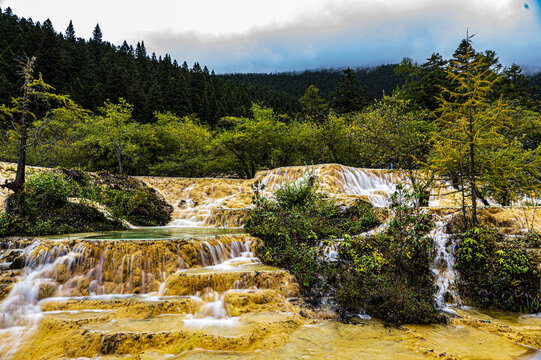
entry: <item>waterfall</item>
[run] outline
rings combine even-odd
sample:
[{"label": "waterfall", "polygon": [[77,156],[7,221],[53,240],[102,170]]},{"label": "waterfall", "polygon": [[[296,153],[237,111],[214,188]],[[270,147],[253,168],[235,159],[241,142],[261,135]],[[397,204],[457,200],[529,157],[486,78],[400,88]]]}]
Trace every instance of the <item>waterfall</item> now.
[{"label": "waterfall", "polygon": [[454,256],[455,244],[451,243],[449,234],[445,233],[445,228],[452,215],[442,216],[434,215],[437,217],[434,228],[430,232],[429,237],[433,239],[434,244],[433,261],[432,259],[431,270],[436,278],[436,284],[438,288],[435,298],[438,307],[442,309],[450,305],[461,306],[461,301],[456,287],[456,283],[458,276],[454,268],[455,260]]},{"label": "waterfall", "polygon": [[[209,179],[191,179],[193,183],[181,191],[181,199],[174,203],[175,212],[174,213],[175,218],[168,226],[190,227],[207,226],[215,225],[215,212],[219,209],[228,209],[229,203],[234,204],[239,203],[239,198],[243,208],[249,205],[248,197],[246,195],[249,191],[244,181],[239,181],[233,180],[226,182],[215,179],[216,185],[213,181],[208,185]],[[224,222],[228,223],[226,218]]]},{"label": "waterfall", "polygon": [[250,208],[253,194],[251,188],[256,179],[264,186],[263,195],[270,196],[281,186],[288,183],[294,183],[302,179],[308,174],[313,174],[318,180],[318,190],[336,196],[350,196],[363,199],[378,207],[384,207],[390,205],[390,198],[398,183],[409,183],[403,173],[388,170],[364,169],[344,166],[336,164],[325,164],[325,165],[286,167],[257,173],[255,179],[247,180],[223,179],[198,179],[172,178],[166,179],[144,178],[148,185],[160,191],[174,207],[173,220],[169,226],[224,226],[235,227],[242,226],[245,215],[238,210]]},{"label": "waterfall", "polygon": [[398,183],[405,180],[400,178],[395,173],[383,170],[377,170],[361,169],[342,166],[342,182],[343,192],[348,195],[360,195],[365,196],[367,200],[375,206],[380,207],[384,207],[389,206],[391,196],[394,192]]},{"label": "waterfall", "polygon": [[384,207],[389,205],[391,196],[395,189],[397,184],[407,182],[407,180],[399,173],[387,170],[365,169],[350,167],[334,164],[312,166],[280,168],[262,173],[256,176],[265,187],[264,194],[268,195],[284,184],[289,183],[294,183],[309,174],[313,174],[318,180],[320,190],[330,194],[349,195],[358,196],[365,199],[377,207]]},{"label": "waterfall", "polygon": [[[322,165],[284,167],[258,172],[254,179],[244,180],[237,179],[181,178],[141,178],[149,185],[161,193],[174,208],[172,226],[192,227],[196,226],[241,227],[246,217],[246,210],[251,207],[253,193],[251,186],[258,180],[263,187],[262,195],[269,197],[281,186],[299,181],[310,173],[317,178],[317,190],[339,200],[362,199],[377,207],[386,207],[390,205],[392,195],[395,191],[397,184],[411,184],[406,172],[398,170],[357,168],[335,164],[324,164]],[[430,193],[429,206],[457,206],[459,201],[449,192],[449,185],[437,182]]]},{"label": "waterfall", "polygon": [[184,324],[189,327],[193,327],[197,328],[213,326],[230,327],[237,325],[239,321],[237,317],[230,317],[227,312],[224,300],[224,295],[210,289],[202,297],[198,294],[194,297],[205,303],[195,314],[186,316]]},{"label": "waterfall", "polygon": [[[223,236],[223,241],[213,239],[198,241],[181,239],[157,241],[94,241],[86,240],[60,242],[39,240],[34,242],[24,250],[25,264],[21,278],[13,287],[7,296],[0,304],[1,328],[35,325],[41,316],[40,301],[47,298],[60,297],[119,295],[127,293],[151,294],[164,292],[163,285],[169,276],[185,268],[187,260],[181,254],[190,252],[195,247],[199,253],[203,265],[216,266],[232,266],[236,263],[259,263],[250,250],[252,242],[244,235],[234,236]],[[191,262],[192,267],[200,264]],[[162,260],[154,262],[153,258]]]}]

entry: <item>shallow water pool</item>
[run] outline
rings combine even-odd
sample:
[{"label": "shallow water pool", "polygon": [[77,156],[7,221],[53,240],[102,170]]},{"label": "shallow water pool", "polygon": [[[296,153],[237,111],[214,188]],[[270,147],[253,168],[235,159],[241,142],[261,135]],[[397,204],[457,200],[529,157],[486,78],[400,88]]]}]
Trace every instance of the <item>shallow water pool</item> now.
[{"label": "shallow water pool", "polygon": [[76,239],[114,240],[146,240],[169,239],[206,237],[218,235],[235,234],[243,233],[245,231],[240,228],[222,228],[200,227],[167,227],[140,227],[127,230],[117,231],[99,232],[75,234],[70,234],[50,236],[44,238],[57,240]]}]

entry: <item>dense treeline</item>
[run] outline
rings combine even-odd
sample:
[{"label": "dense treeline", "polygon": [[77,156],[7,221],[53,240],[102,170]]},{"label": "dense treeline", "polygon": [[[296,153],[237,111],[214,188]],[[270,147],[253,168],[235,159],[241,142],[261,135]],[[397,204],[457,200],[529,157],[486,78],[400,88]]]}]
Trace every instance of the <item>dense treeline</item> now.
[{"label": "dense treeline", "polygon": [[[290,72],[269,74],[253,73],[244,74],[238,73],[232,74],[218,75],[220,77],[234,81],[238,83],[245,83],[256,86],[262,86],[289,93],[296,97],[300,97],[310,85],[316,86],[320,91],[320,95],[327,100],[331,100],[332,94],[338,85],[342,71],[337,69],[324,69],[322,70],[310,70],[302,72]],[[367,99],[381,99],[384,93],[389,94],[398,87],[403,85],[404,81],[404,76],[395,72],[396,64],[388,64],[370,68],[359,68],[355,69],[355,73]]]},{"label": "dense treeline", "polygon": [[533,88],[536,93],[538,98],[541,98],[541,72],[539,73],[537,73],[530,76],[530,81]]},{"label": "dense treeline", "polygon": [[[253,177],[256,171],[283,166],[325,163],[337,163],[359,167],[417,169],[434,160],[434,133],[445,134],[445,124],[435,121],[441,113],[441,103],[450,101],[448,94],[455,92],[458,84],[450,80],[448,75],[453,71],[447,64],[459,62],[466,46],[463,42],[449,61],[436,54],[429,59],[428,64],[418,65],[405,60],[399,65],[398,73],[406,79],[403,87],[375,102],[367,102],[354,70],[344,70],[329,102],[324,100],[315,86],[310,86],[298,100],[300,111],[293,115],[284,114],[260,103],[251,104],[245,116],[223,116],[211,125],[195,115],[180,115],[171,111],[157,111],[143,123],[136,121],[136,106],[124,98],[105,102],[92,112],[72,103],[47,112],[47,119],[28,124],[30,137],[35,144],[26,151],[27,160],[31,165],[78,167],[92,171],[105,169],[133,174],[180,176],[214,176]],[[508,102],[500,120],[505,122],[490,139],[493,149],[509,149],[507,153],[486,162],[510,159],[536,159],[541,136],[541,118],[536,109],[535,95],[519,67],[502,68],[492,52],[478,53],[469,47],[468,53],[483,63],[483,70],[491,84],[480,115],[494,107],[500,97]],[[20,133],[17,121],[19,112],[17,100],[11,107],[0,108],[7,131],[0,132],[0,160],[17,161],[20,157]],[[444,164],[445,154],[450,152],[443,146],[436,157],[441,166],[451,166],[456,159],[449,158],[449,164]],[[522,179],[498,179],[501,186],[508,188],[521,183]],[[445,175],[455,183],[457,173],[468,173],[461,169],[449,168]],[[501,194],[503,204],[510,201],[507,191]],[[464,134],[450,134],[462,141]],[[8,128],[9,118],[17,127]],[[33,115],[40,116],[39,105]],[[494,195],[497,189],[486,189]],[[509,174],[522,173],[509,170]]]},{"label": "dense treeline", "polygon": [[[0,124],[5,130],[0,132],[0,160],[13,161],[20,159],[21,119],[26,120],[25,150],[28,162],[32,165],[78,167],[93,171],[106,169],[122,173],[179,176],[222,176],[253,177],[256,171],[283,166],[334,162],[357,167],[392,167],[412,170],[434,162],[435,135],[447,132],[442,115],[444,105],[454,100],[454,106],[447,106],[447,116],[453,120],[463,100],[456,100],[461,86],[453,74],[465,72],[463,57],[467,54],[481,65],[469,75],[485,74],[490,88],[479,98],[479,121],[493,109],[503,109],[498,121],[497,134],[488,139],[514,152],[493,160],[535,157],[541,137],[539,102],[534,84],[537,78],[526,78],[519,66],[502,67],[494,51],[476,52],[467,41],[461,43],[450,60],[434,53],[421,65],[406,58],[399,65],[385,65],[369,70],[355,70],[307,72],[301,74],[245,75],[245,81],[259,82],[258,86],[237,84],[244,75],[217,76],[197,63],[190,69],[185,63],[180,66],[167,55],[163,59],[147,55],[143,42],[134,49],[125,43],[119,48],[103,41],[100,29],[97,25],[91,40],[77,39],[71,23],[65,34],[56,34],[49,20],[40,25],[15,16],[8,9],[0,13],[1,52],[0,61],[0,99],[6,106],[0,108]],[[21,100],[7,98],[19,95],[22,82],[17,55],[36,54],[34,74],[43,73],[36,84],[41,90],[27,93],[35,97],[35,109],[21,109]],[[463,169],[448,169],[446,175],[455,182],[457,173],[468,173]],[[367,83],[380,92],[372,100]],[[461,141],[472,134],[448,134]],[[36,117],[35,121],[20,115],[24,113]],[[500,179],[503,186],[509,183],[510,179]],[[67,101],[60,94],[69,94],[71,100]],[[44,81],[56,87],[49,90]]]},{"label": "dense treeline", "polygon": [[30,19],[18,18],[9,8],[0,13],[0,103],[7,103],[18,91],[22,84],[18,74],[19,60],[24,54],[37,57],[36,70],[42,73],[46,81],[62,93],[71,95],[72,99],[85,108],[94,111],[108,99],[115,101],[121,97],[134,105],[133,117],[139,123],[153,121],[153,111],[170,111],[182,116],[196,113],[203,122],[213,125],[221,117],[227,115],[243,116],[248,113],[251,102],[259,101],[283,113],[293,113],[299,108],[295,97],[285,93],[266,88],[231,82],[217,77],[213,72],[196,62],[190,69],[186,63],[179,64],[167,54],[163,57],[147,53],[143,42],[138,43],[135,49],[125,42],[119,47],[102,40],[102,30],[97,25],[92,38],[88,40],[76,37],[75,27],[71,22],[64,34],[56,32],[50,20],[35,23]]}]

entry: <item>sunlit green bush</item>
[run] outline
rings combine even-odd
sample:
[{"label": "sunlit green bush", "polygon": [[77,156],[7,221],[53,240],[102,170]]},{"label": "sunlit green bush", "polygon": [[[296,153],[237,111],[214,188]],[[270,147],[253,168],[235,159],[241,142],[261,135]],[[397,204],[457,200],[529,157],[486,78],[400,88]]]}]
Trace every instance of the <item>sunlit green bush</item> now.
[{"label": "sunlit green bush", "polygon": [[336,272],[337,281],[340,285],[337,290],[337,298],[342,306],[342,311],[353,313],[363,310],[373,316],[394,324],[413,323],[425,324],[439,322],[444,320],[437,310],[434,299],[435,289],[434,280],[430,267],[430,255],[433,247],[432,240],[426,236],[432,225],[430,217],[417,211],[409,206],[416,197],[414,193],[399,186],[391,199],[394,216],[387,230],[377,235],[361,238],[345,238],[340,247],[340,256],[342,260]]},{"label": "sunlit green bush", "polygon": [[11,229],[14,219],[13,215],[10,214],[5,212],[0,212],[0,237],[10,235],[12,229]]},{"label": "sunlit green bush", "polygon": [[72,190],[72,186],[62,172],[58,171],[42,171],[31,174],[26,181],[25,186],[25,191],[26,199],[31,207],[59,207],[67,203],[70,194]]},{"label": "sunlit green bush", "polygon": [[497,309],[512,311],[537,312],[541,310],[541,296],[534,286],[539,277],[535,262],[521,245],[521,241],[517,241],[518,246],[502,243],[503,237],[494,229],[483,227],[470,230],[460,235],[461,241],[460,245],[455,252],[457,267],[460,273],[459,290],[464,302],[468,304],[482,308]]},{"label": "sunlit green bush", "polygon": [[332,238],[338,238],[348,234],[354,235],[362,232],[376,225],[378,221],[374,215],[369,204],[362,202],[348,208],[339,206],[332,201],[326,200],[321,195],[316,193],[314,187],[315,180],[310,176],[296,183],[284,185],[278,190],[274,199],[261,196],[259,191],[258,184],[255,185],[256,195],[254,203],[255,207],[250,213],[245,227],[250,233],[264,240],[264,245],[261,250],[262,257],[267,263],[288,268],[295,274],[299,282],[307,289],[320,280],[322,270],[317,259],[320,240]]},{"label": "sunlit green bush", "polygon": [[[443,318],[436,309],[434,300],[435,286],[430,268],[432,241],[425,236],[432,226],[428,215],[421,215],[397,200],[408,200],[407,192],[403,191],[395,197],[397,203],[393,205],[396,216],[387,231],[377,236],[363,237],[354,236],[376,226],[378,222],[369,204],[361,202],[349,207],[339,206],[314,191],[314,178],[307,177],[301,181],[282,187],[271,200],[262,196],[256,191],[255,206],[248,218],[246,228],[251,234],[260,237],[264,242],[259,254],[265,263],[287,268],[294,274],[301,285],[307,299],[316,305],[322,296],[336,296],[339,311],[343,317],[365,311],[392,324],[442,322]],[[334,244],[339,253],[339,261],[326,261],[322,250],[325,243]]]}]

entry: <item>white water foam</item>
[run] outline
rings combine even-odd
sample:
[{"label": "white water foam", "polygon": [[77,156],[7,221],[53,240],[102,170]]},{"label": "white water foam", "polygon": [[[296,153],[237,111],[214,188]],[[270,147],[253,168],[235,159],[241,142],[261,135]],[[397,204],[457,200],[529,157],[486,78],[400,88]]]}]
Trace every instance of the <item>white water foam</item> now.
[{"label": "white water foam", "polygon": [[450,244],[450,238],[449,234],[445,233],[445,228],[451,216],[444,217],[439,217],[435,223],[435,225],[429,235],[433,240],[435,246],[431,268],[432,273],[436,276],[436,284],[438,288],[435,298],[438,307],[443,309],[447,308],[446,294],[449,294],[454,301],[454,305],[461,306],[460,298],[456,289],[457,274],[454,268],[455,261],[454,254],[454,244]]}]

